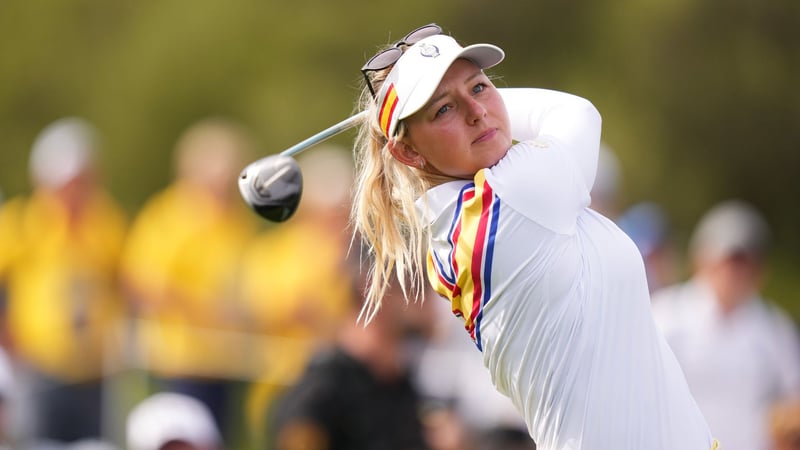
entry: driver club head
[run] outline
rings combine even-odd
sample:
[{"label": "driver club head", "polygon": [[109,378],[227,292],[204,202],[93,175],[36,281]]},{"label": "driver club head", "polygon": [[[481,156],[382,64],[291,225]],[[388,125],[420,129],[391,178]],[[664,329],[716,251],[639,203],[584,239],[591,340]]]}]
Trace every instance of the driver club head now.
[{"label": "driver club head", "polygon": [[295,212],[300,202],[302,190],[302,174],[299,166],[293,157],[277,154],[263,158],[250,164],[241,172],[238,182],[240,192],[246,203],[262,217],[273,222],[282,222],[288,220]]}]

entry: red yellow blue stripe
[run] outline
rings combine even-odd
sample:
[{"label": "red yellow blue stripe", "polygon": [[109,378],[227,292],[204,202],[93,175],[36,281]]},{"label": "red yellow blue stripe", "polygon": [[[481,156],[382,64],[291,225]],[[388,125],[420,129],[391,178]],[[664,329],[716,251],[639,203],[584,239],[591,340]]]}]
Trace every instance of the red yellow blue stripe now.
[{"label": "red yellow blue stripe", "polygon": [[461,190],[447,240],[449,247],[447,255],[440,255],[429,251],[428,260],[429,278],[435,290],[450,301],[453,313],[465,320],[465,327],[480,350],[480,327],[483,309],[491,297],[491,273],[495,240],[499,218],[500,202],[485,178],[484,171],[480,171],[475,177],[474,183],[469,183]]},{"label": "red yellow blue stripe", "polygon": [[398,101],[397,92],[393,83],[387,88],[387,92],[381,105],[379,110],[379,114],[378,118],[380,127],[386,137],[389,138],[389,129]]}]

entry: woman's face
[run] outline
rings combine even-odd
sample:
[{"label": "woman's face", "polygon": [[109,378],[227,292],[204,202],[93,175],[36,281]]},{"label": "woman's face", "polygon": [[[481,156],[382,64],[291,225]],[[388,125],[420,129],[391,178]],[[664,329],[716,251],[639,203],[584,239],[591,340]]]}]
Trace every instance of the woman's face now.
[{"label": "woman's face", "polygon": [[485,74],[471,60],[459,59],[451,65],[428,103],[419,111],[405,120],[407,132],[402,144],[402,155],[398,155],[396,148],[391,151],[400,161],[434,174],[468,179],[481,169],[493,166],[505,155],[512,143],[508,113],[500,94]]}]

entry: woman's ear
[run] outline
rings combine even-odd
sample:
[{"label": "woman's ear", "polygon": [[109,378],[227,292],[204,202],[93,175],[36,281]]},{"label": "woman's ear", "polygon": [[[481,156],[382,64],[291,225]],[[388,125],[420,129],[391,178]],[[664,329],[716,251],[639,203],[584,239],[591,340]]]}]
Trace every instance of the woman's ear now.
[{"label": "woman's ear", "polygon": [[425,159],[408,144],[402,140],[396,139],[392,139],[387,142],[388,149],[392,156],[401,163],[419,169],[423,168],[425,164]]}]

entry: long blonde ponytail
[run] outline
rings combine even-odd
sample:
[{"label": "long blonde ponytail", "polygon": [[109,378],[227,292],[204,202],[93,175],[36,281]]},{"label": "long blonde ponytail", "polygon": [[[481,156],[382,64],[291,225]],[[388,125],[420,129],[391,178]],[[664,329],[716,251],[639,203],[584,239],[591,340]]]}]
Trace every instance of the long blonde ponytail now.
[{"label": "long blonde ponytail", "polygon": [[[381,132],[378,122],[375,102],[368,89],[364,88],[359,101],[360,109],[369,111],[355,141],[356,183],[351,217],[357,234],[365,241],[372,264],[368,278],[367,294],[360,317],[368,323],[379,309],[389,282],[396,276],[406,298],[420,298],[424,291],[425,257],[428,241],[428,228],[416,210],[415,201],[426,191],[430,184],[424,173],[395,160],[387,149],[387,140]],[[377,92],[389,69],[373,74],[373,84]],[[400,139],[405,132],[401,124]]]}]

